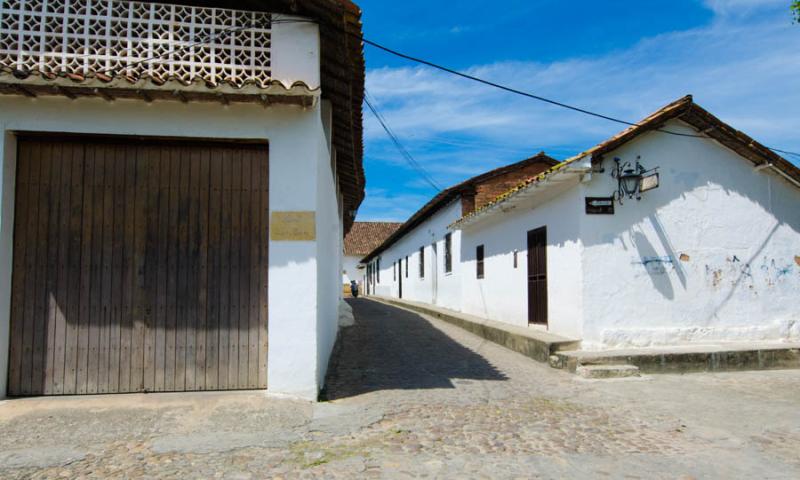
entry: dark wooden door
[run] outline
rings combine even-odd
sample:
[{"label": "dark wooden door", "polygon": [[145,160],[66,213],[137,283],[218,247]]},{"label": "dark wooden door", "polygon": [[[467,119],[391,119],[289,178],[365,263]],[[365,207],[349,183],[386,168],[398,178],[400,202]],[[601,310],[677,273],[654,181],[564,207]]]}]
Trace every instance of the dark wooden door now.
[{"label": "dark wooden door", "polygon": [[528,248],[528,318],[529,324],[544,325],[548,325],[548,300],[547,277],[547,234],[546,227],[545,227],[528,232],[527,244]]},{"label": "dark wooden door", "polygon": [[67,138],[57,140],[31,137],[18,141],[16,208],[14,243],[9,391],[10,395],[45,395],[267,388],[268,157],[267,146],[164,142],[151,140]]},{"label": "dark wooden door", "polygon": [[399,265],[398,280],[399,278],[399,298],[402,299],[403,297],[403,261],[401,258],[398,263]]}]

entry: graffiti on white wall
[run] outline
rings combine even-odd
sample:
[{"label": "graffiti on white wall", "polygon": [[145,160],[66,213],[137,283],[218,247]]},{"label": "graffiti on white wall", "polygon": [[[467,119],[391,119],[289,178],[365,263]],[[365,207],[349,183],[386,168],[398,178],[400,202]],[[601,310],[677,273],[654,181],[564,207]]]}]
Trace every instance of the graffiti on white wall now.
[{"label": "graffiti on white wall", "polygon": [[743,261],[736,255],[725,258],[724,262],[715,265],[705,264],[705,273],[707,285],[717,289],[727,283],[734,287],[739,286],[750,290],[757,294],[759,287],[773,287],[779,284],[790,280],[792,276],[796,274],[800,275],[800,263],[782,262],[774,258],[763,257],[752,263]]},{"label": "graffiti on white wall", "polygon": [[643,257],[633,263],[641,266],[642,265],[648,275],[665,275],[675,270],[675,260],[670,256],[654,256],[650,257]]}]

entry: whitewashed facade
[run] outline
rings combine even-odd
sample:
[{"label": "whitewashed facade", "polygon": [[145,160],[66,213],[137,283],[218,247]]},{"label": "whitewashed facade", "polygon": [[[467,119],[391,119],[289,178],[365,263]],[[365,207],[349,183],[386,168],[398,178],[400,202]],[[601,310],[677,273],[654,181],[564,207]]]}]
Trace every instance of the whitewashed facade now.
[{"label": "whitewashed facade", "polygon": [[[460,235],[459,301],[451,309],[522,327],[529,327],[528,282],[528,232],[546,226],[547,325],[529,325],[580,341],[585,349],[694,345],[724,342],[776,342],[800,340],[800,311],[797,307],[800,273],[800,169],[721,123],[686,97],[646,120],[671,132],[694,136],[708,131],[711,138],[693,138],[644,129],[624,133],[512,191],[486,207],[450,225],[450,231]],[[614,214],[587,214],[586,198],[608,198],[618,189],[618,181],[611,176],[615,158],[652,168],[659,167],[660,188],[643,193],[640,201],[629,199],[614,204]],[[476,256],[479,245],[484,248],[483,278],[478,278]],[[378,294],[397,296],[395,285],[376,289]],[[392,280],[385,264],[382,279]]]},{"label": "whitewashed facade", "polygon": [[[380,282],[376,282],[373,294],[401,298],[400,291],[402,287],[402,298],[413,301],[429,303],[447,308],[459,308],[461,296],[460,271],[461,265],[459,248],[461,236],[458,232],[450,233],[447,227],[461,217],[461,203],[454,199],[447,205],[390,247],[372,262],[376,269],[380,266]],[[445,264],[446,240],[447,235],[451,235],[452,269],[448,271]]]},{"label": "whitewashed facade", "polygon": [[489,199],[493,198],[493,192],[504,190],[508,186],[517,184],[530,175],[538,174],[555,165],[556,161],[541,153],[534,157],[481,174],[443,191],[420,210],[380,247],[363,259],[368,265],[366,281],[368,294],[396,297],[414,301],[428,303],[446,308],[458,310],[462,308],[464,296],[462,274],[467,258],[462,248],[462,232],[449,228],[466,213],[480,207]]},{"label": "whitewashed facade", "polygon": [[361,286],[364,282],[366,274],[365,269],[361,264],[361,256],[344,256],[342,266],[342,285],[345,286],[350,285],[351,281],[355,281]]},{"label": "whitewashed facade", "polygon": [[[100,49],[91,52],[93,65],[75,64],[72,68],[93,68],[79,72],[86,78],[66,80],[61,72],[47,79],[47,66],[35,63],[26,65],[32,75],[25,80],[11,74],[17,57],[5,50],[1,79],[4,95],[0,95],[0,151],[3,155],[0,176],[0,372],[0,397],[6,394],[11,342],[12,274],[18,132],[34,132],[45,137],[50,132],[74,135],[155,137],[190,143],[195,139],[221,142],[262,142],[269,145],[269,218],[293,219],[296,213],[309,214],[313,222],[293,237],[292,231],[269,240],[268,291],[268,391],[315,400],[324,381],[328,360],[337,336],[338,308],[341,297],[342,244],[345,224],[350,223],[363,195],[363,169],[353,185],[344,186],[336,169],[344,156],[336,154],[344,129],[333,121],[336,104],[326,92],[319,25],[303,17],[215,9],[172,6],[162,1],[148,4],[106,1],[94,2],[98,23],[104,14],[135,8],[169,10],[190,10],[193,24],[226,20],[225,28],[247,26],[248,19],[265,17],[275,22],[257,24],[268,31],[239,35],[248,42],[240,45],[246,66],[260,65],[254,77],[230,79],[242,59],[230,58],[231,69],[222,68],[207,58],[182,53],[188,64],[176,64],[181,73],[149,67],[136,79],[99,79],[99,69],[110,63],[126,72],[125,65],[137,65],[129,58],[121,62],[117,56],[125,53]],[[353,16],[356,27],[358,10],[351,2],[325,1],[331,9]],[[141,42],[152,49],[137,53],[145,59],[161,49],[183,48],[179,45],[159,45],[152,35]],[[17,48],[3,33],[1,48]],[[256,33],[263,34],[267,42],[254,42]],[[232,8],[236,2],[219,2],[221,7]],[[25,2],[3,2],[4,7],[21,5]],[[205,29],[212,36],[220,33],[213,29]],[[15,13],[7,8],[0,16]],[[353,159],[360,169],[360,156]],[[198,37],[184,40],[188,45]]]}]

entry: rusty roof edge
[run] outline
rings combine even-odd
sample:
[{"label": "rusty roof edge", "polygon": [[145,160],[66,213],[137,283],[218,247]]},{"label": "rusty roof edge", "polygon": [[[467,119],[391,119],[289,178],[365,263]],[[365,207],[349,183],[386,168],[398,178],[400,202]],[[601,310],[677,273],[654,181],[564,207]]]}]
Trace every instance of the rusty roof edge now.
[{"label": "rusty roof edge", "polygon": [[590,164],[580,166],[582,160],[589,162],[591,161],[591,156],[583,153],[564,161],[545,172],[529,179],[525,182],[502,194],[481,208],[463,217],[449,225],[447,229],[456,230],[482,219],[504,205],[515,200],[523,195],[530,192],[537,187],[547,181],[557,176],[566,174],[581,175],[588,173],[592,170]]}]

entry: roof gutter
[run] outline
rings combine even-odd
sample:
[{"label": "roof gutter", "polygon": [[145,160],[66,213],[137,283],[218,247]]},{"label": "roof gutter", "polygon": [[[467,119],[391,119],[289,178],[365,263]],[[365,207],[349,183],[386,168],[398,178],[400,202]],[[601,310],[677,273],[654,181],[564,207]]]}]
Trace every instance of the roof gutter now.
[{"label": "roof gutter", "polygon": [[769,169],[777,173],[791,183],[800,188],[800,182],[791,177],[785,172],[781,169],[774,165],[773,163],[769,162],[770,163],[765,163],[758,166],[755,169],[756,172],[760,172],[764,170]]},{"label": "roof gutter", "polygon": [[524,188],[497,202],[490,205],[473,215],[465,217],[447,227],[451,230],[458,230],[465,227],[479,222],[488,216],[508,208],[509,204],[533,195],[542,188],[552,183],[557,179],[568,176],[583,176],[592,172],[591,166],[586,164],[584,160],[592,158],[587,156],[582,158],[575,158],[575,164],[563,169],[555,171],[543,177],[542,179],[532,183]]}]

